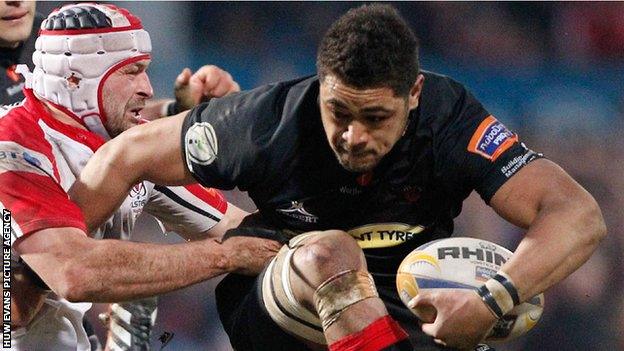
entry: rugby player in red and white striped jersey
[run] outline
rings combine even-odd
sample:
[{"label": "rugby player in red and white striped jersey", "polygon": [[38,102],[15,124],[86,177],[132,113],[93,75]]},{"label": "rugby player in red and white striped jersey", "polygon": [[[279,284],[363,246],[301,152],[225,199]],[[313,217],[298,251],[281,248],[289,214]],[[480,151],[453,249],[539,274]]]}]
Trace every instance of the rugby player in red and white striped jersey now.
[{"label": "rugby player in red and white striped jersey", "polygon": [[[136,184],[114,215],[101,228],[92,228],[90,218],[83,218],[80,210],[69,198],[66,192],[93,153],[109,139],[143,121],[139,114],[153,94],[146,70],[150,62],[151,43],[138,18],[123,9],[107,5],[80,4],[65,6],[55,11],[43,22],[33,58],[35,69],[32,76],[27,78],[26,99],[20,104],[0,109],[0,205],[12,213],[12,247],[16,289],[22,289],[14,298],[13,345],[16,350],[42,349],[90,349],[81,320],[91,302],[114,302],[147,297],[180,288],[230,271],[251,272],[260,270],[266,260],[276,252],[280,245],[267,240],[235,237],[223,243],[213,239],[239,223],[245,212],[228,204],[218,191],[195,185],[180,187],[161,187],[148,182]],[[160,245],[96,239],[128,239],[138,216],[144,211],[157,217],[167,229],[174,230],[188,239],[206,239],[178,245]],[[131,340],[114,337],[109,347],[124,349],[130,347]],[[220,71],[224,78],[218,84],[237,85],[226,72]],[[132,324],[128,319],[118,323]]]}]

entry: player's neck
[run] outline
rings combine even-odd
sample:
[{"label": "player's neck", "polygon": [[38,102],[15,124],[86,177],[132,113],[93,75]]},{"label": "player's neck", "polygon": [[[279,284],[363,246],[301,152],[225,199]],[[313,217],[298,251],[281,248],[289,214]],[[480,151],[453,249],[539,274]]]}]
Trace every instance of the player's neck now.
[{"label": "player's neck", "polygon": [[0,40],[0,49],[9,50],[13,50],[18,48],[22,42],[21,41],[15,42],[8,42]]},{"label": "player's neck", "polygon": [[51,103],[44,99],[40,99],[40,100],[52,117],[65,124],[82,129],[87,130],[85,126],[81,124],[71,117],[51,104]]}]

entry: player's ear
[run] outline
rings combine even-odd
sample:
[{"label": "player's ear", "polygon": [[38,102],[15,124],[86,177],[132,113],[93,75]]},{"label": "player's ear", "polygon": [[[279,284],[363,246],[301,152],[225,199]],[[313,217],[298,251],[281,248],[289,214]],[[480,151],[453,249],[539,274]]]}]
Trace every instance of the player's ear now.
[{"label": "player's ear", "polygon": [[424,82],[424,76],[421,74],[419,74],[416,80],[409,93],[408,100],[409,111],[410,110],[412,110],[418,107],[420,95],[421,95],[422,90]]}]

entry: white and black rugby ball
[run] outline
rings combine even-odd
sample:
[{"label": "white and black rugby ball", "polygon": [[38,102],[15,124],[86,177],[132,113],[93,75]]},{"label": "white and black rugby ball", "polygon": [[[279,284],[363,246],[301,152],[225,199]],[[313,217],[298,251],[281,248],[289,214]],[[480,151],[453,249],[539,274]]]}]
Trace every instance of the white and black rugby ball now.
[{"label": "white and black rugby ball", "polygon": [[[398,293],[402,301],[405,305],[422,290],[449,289],[475,289],[479,287],[499,271],[501,266],[511,257],[512,252],[501,246],[485,240],[465,237],[457,237],[433,241],[419,247],[406,256],[398,269],[396,281]],[[517,306],[499,320],[486,340],[491,341],[505,341],[513,339],[525,333],[534,327],[542,315],[545,297],[541,294]]]}]

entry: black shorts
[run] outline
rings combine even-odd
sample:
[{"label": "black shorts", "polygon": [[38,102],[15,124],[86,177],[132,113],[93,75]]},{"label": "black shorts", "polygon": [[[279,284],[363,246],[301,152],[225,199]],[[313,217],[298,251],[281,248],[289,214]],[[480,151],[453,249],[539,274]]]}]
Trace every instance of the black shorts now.
[{"label": "black shorts", "polygon": [[[284,331],[272,320],[264,305],[261,288],[264,271],[257,277],[250,277],[234,274],[227,275],[218,285],[215,292],[218,311],[221,321],[234,349],[240,351],[292,351],[307,350],[306,346],[297,339]],[[408,333],[415,350],[424,351],[451,350],[441,347],[434,343],[432,338],[424,334],[420,329],[416,318],[400,301],[395,288],[383,286],[378,286],[378,291],[387,308],[389,313]]]}]

